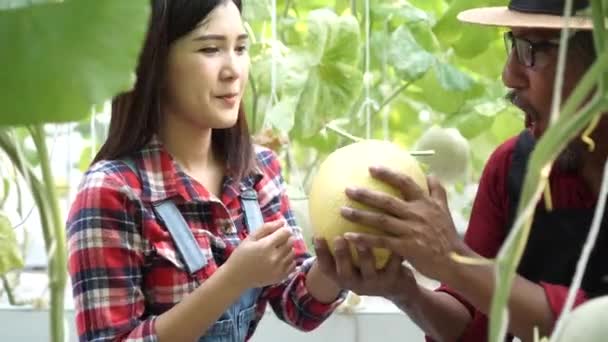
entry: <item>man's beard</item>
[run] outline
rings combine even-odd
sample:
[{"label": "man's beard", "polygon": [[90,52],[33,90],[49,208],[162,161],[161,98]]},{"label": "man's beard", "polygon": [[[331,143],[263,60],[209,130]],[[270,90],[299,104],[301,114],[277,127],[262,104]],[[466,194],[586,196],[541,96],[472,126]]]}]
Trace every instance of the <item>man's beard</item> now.
[{"label": "man's beard", "polygon": [[[577,136],[574,140],[569,143],[564,150],[560,153],[555,161],[554,165],[561,171],[569,173],[576,173],[582,168],[582,155],[584,152],[585,145],[581,142],[580,137]],[[520,109],[525,112],[525,126],[528,130],[530,128],[534,120],[538,120],[541,116],[532,106],[528,106]],[[505,97],[506,100],[516,105],[515,100],[517,97],[517,91],[510,91]]]}]

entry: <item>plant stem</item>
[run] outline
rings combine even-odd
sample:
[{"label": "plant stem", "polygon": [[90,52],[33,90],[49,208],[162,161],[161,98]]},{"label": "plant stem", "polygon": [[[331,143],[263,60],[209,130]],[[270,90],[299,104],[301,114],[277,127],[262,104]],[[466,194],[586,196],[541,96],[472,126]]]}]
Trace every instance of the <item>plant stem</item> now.
[{"label": "plant stem", "polygon": [[67,274],[67,257],[64,225],[62,220],[54,182],[50,166],[50,163],[43,125],[36,125],[31,128],[32,136],[40,158],[40,163],[45,193],[45,197],[50,205],[53,239],[49,256],[49,284],[51,295],[50,301],[51,323],[51,337],[53,342],[62,342],[65,340],[64,335],[64,297]]},{"label": "plant stem", "polygon": [[[28,180],[31,193],[39,213],[45,245],[46,253],[50,252],[51,244],[51,238],[52,234],[50,224],[50,212],[48,207],[48,203],[43,197],[44,190],[42,184],[33,171],[26,163],[24,158],[20,158],[18,150],[8,134],[0,130],[0,149],[5,152],[15,167],[24,179]],[[19,196],[21,198],[21,191],[18,186]]]},{"label": "plant stem", "polygon": [[2,283],[4,288],[6,292],[9,303],[9,304],[14,306],[16,305],[16,301],[14,296],[12,288],[6,276],[4,275],[0,278],[2,278]]},{"label": "plant stem", "polygon": [[254,76],[252,72],[250,72],[249,75],[249,83],[251,87],[252,95],[253,99],[252,100],[252,121],[251,125],[252,129],[252,133],[255,133],[257,129],[257,116],[258,98],[258,94]]},{"label": "plant stem", "polygon": [[[608,8],[604,8],[604,5],[601,0],[592,0],[591,3],[593,23],[594,23],[594,31],[593,29],[594,42],[596,50],[596,54],[599,55],[606,50],[606,40],[607,38],[605,24],[605,16],[604,11],[608,9]],[[600,93],[604,93],[605,87],[608,86],[608,73],[606,73],[603,78],[600,79],[598,87]]]},{"label": "plant stem", "polygon": [[292,4],[292,0],[286,0],[285,7],[283,13],[283,18],[287,18],[287,17],[289,13],[289,9],[291,8]]},{"label": "plant stem", "polygon": [[404,84],[403,84],[387,97],[380,105],[378,109],[374,115],[379,113],[389,104],[402,92],[406,90],[413,82],[411,81]]},{"label": "plant stem", "polygon": [[556,73],[556,77],[554,85],[551,116],[550,117],[550,125],[554,124],[558,119],[562,100],[562,93],[567,55],[569,40],[569,26],[572,10],[573,0],[566,0],[564,14],[565,27],[562,29],[559,48],[558,63]]}]

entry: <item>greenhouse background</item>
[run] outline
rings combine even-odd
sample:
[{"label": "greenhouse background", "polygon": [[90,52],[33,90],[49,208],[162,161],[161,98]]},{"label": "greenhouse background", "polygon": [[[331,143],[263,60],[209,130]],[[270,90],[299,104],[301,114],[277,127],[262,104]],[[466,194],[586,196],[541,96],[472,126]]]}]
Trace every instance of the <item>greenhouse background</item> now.
[{"label": "greenhouse background", "polygon": [[[459,231],[463,234],[481,170],[490,152],[501,142],[522,129],[522,115],[504,99],[506,92],[500,78],[506,55],[499,29],[479,28],[457,22],[455,15],[462,9],[482,4],[503,4],[507,1],[447,0],[314,0],[298,1],[244,0],[244,15],[252,44],[250,48],[252,67],[245,103],[251,129],[257,142],[275,150],[281,158],[292,202],[301,225],[308,232],[306,196],[317,167],[329,153],[351,142],[351,137],[392,141],[410,150],[433,148],[437,155],[420,160],[442,176],[449,193],[451,208]],[[3,145],[0,151],[0,195],[1,224],[10,226],[16,235],[19,253],[24,259],[23,267],[5,274],[0,288],[0,341],[40,341],[49,339],[48,322],[49,297],[47,248],[35,199],[28,192],[28,178],[19,177]],[[45,59],[43,49],[53,43],[42,36],[39,46],[31,48],[32,54],[40,53],[39,67],[29,71],[31,77],[45,68],[53,72],[40,78],[41,97],[50,98],[25,108],[43,110],[36,115],[42,118],[53,118],[52,110],[84,108],[77,99],[80,94],[89,99],[87,106],[95,110],[62,116],[42,127],[63,221],[83,172],[106,137],[109,120],[108,99],[117,92],[116,85],[128,82],[129,69],[120,70],[127,76],[112,74],[102,75],[87,69],[84,61],[70,66],[110,86],[92,96],[84,89],[71,89],[65,105],[43,107],[64,90],[54,88],[71,69],[51,58]],[[261,322],[274,328],[262,329],[253,341],[376,341],[372,336],[381,336],[386,340],[421,340],[422,334],[409,319],[387,301],[365,297],[360,304],[345,308],[317,331],[307,335],[290,330],[273,316]],[[45,5],[25,5],[25,1],[8,1],[8,5],[0,4],[0,9],[23,6],[15,10],[43,21],[48,28],[66,36],[61,48],[67,51],[89,48],[80,44],[87,34],[102,34],[113,23],[129,24],[125,18],[109,18],[105,11],[95,23],[91,17],[76,15],[85,9],[76,5],[64,13],[43,17]],[[38,176],[44,171],[33,130],[16,125],[18,119],[5,119],[12,127],[0,126],[0,134]],[[111,43],[115,48],[138,45],[142,25]],[[133,1],[131,5],[108,0],[103,6],[118,11],[125,7],[134,12],[144,9],[145,1]],[[67,283],[65,297],[69,335],[74,340],[71,288]],[[433,146],[421,146],[421,137],[428,131],[436,133]],[[0,12],[0,28],[8,22],[10,11]],[[106,33],[111,37],[118,37],[121,26]],[[93,27],[80,33],[72,29],[80,25]],[[425,280],[429,286],[437,285],[431,280]],[[108,49],[99,53],[112,54]]]}]

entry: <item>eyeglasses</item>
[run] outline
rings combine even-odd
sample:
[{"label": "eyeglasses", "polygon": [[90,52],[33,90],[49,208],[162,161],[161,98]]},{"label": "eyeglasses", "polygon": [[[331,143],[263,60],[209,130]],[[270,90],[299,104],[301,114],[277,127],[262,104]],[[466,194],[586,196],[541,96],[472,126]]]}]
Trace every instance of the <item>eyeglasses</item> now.
[{"label": "eyeglasses", "polygon": [[532,42],[524,38],[514,36],[512,32],[506,32],[504,35],[505,46],[509,57],[514,49],[519,63],[529,68],[535,66],[536,53],[540,50],[544,50],[558,46],[559,46],[559,38],[537,42]]}]

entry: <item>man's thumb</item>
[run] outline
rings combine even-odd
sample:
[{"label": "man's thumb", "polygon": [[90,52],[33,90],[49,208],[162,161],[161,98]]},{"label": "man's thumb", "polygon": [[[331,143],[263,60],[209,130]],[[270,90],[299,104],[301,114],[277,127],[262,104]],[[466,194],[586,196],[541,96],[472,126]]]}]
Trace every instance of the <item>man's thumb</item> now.
[{"label": "man's thumb", "polygon": [[447,195],[445,190],[438,179],[436,177],[430,176],[427,181],[429,188],[430,196],[434,199],[440,203],[445,207],[447,207]]}]

